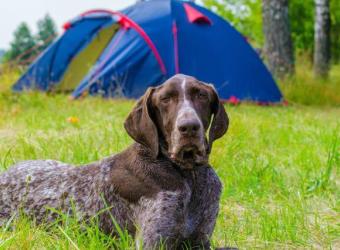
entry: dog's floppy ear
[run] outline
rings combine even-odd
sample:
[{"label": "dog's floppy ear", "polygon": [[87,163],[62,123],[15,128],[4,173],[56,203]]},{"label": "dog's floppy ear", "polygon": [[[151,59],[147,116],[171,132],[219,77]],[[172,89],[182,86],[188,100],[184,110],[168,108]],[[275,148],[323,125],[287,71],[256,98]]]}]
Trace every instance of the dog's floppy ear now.
[{"label": "dog's floppy ear", "polygon": [[210,126],[209,133],[209,154],[211,151],[212,145],[215,140],[218,139],[224,135],[227,131],[229,124],[229,119],[223,105],[219,99],[217,92],[213,86],[211,84],[211,88],[213,92],[214,98],[214,100],[212,104],[212,111],[214,116]]},{"label": "dog's floppy ear", "polygon": [[137,103],[133,109],[130,113],[125,121],[124,126],[128,134],[137,142],[149,148],[155,158],[157,157],[159,151],[158,132],[156,126],[150,116],[149,108],[150,108],[151,97],[154,90],[154,88],[150,87],[143,96],[139,99]]}]

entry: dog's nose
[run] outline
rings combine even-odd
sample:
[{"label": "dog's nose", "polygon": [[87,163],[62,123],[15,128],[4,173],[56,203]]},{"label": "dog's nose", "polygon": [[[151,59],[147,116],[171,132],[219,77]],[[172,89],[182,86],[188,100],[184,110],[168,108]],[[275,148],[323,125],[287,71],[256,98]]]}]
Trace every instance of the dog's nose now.
[{"label": "dog's nose", "polygon": [[178,125],[178,129],[182,135],[184,135],[191,136],[196,135],[200,128],[200,123],[195,119],[191,119],[189,120],[185,120],[181,121]]}]

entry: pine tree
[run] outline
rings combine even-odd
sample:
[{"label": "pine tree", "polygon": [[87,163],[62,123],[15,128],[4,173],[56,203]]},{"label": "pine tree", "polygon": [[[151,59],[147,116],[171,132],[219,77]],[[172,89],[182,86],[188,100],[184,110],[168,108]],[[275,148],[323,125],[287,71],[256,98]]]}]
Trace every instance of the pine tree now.
[{"label": "pine tree", "polygon": [[27,24],[23,22],[18,27],[15,31],[14,34],[14,40],[11,42],[9,51],[7,52],[5,56],[6,60],[12,61],[10,60],[20,59],[20,62],[27,60],[33,56],[35,52],[34,51],[30,51],[36,44],[34,37],[33,37],[29,28]]},{"label": "pine tree", "polygon": [[45,17],[38,21],[37,25],[38,27],[37,42],[40,46],[39,47],[39,51],[41,51],[48,47],[53,41],[56,36],[57,36],[57,32],[56,25],[52,18],[47,14],[46,13]]}]

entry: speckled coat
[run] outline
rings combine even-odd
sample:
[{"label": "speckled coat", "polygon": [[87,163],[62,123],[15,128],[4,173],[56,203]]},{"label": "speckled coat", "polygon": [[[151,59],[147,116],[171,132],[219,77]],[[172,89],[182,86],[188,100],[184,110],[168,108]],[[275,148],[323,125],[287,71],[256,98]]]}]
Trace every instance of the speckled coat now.
[{"label": "speckled coat", "polygon": [[[136,142],[122,152],[97,162],[78,167],[52,160],[44,160],[26,161],[19,163],[0,175],[0,225],[6,222],[10,217],[22,212],[35,218],[38,223],[53,221],[57,216],[56,210],[67,214],[71,214],[84,221],[94,217],[98,218],[100,229],[109,234],[116,234],[113,217],[120,227],[127,229],[130,234],[136,237],[136,243],[142,242],[144,249],[157,248],[162,241],[166,249],[178,249],[185,243],[198,248],[209,249],[211,236],[216,222],[222,185],[214,170],[207,163],[213,141],[224,135],[228,127],[228,117],[212,86],[202,83],[191,77],[178,75],[156,88],[150,88],[138,102],[126,120],[124,125],[127,132]],[[189,121],[187,130],[179,130],[179,125]],[[204,137],[210,124],[209,138]],[[188,130],[194,127],[194,121],[197,125],[195,130]]]},{"label": "speckled coat", "polygon": [[[194,246],[209,246],[209,239],[212,233],[218,211],[219,198],[221,190],[221,183],[213,169],[208,166],[201,166],[192,171],[182,171],[164,158],[157,161],[151,161],[146,150],[140,145],[134,144],[124,152],[92,164],[76,167],[52,160],[46,160],[24,161],[12,167],[0,176],[0,224],[6,222],[14,213],[18,213],[20,209],[26,213],[35,217],[38,222],[48,222],[54,220],[57,215],[51,208],[63,211],[65,213],[72,213],[76,212],[80,219],[88,219],[94,216],[98,216],[101,229],[107,233],[115,233],[115,228],[110,217],[110,212],[120,226],[128,229],[129,233],[142,239],[145,249],[149,249],[157,245],[162,240],[166,239],[166,243],[169,249],[185,240]],[[105,208],[108,212],[97,214]],[[76,211],[72,211],[72,207],[76,207]]]}]

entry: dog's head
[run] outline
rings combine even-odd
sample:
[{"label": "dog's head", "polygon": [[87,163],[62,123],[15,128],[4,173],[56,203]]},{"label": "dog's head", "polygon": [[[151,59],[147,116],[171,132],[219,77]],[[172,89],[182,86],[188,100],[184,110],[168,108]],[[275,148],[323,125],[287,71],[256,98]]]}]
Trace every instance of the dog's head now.
[{"label": "dog's head", "polygon": [[[201,82],[192,77],[184,75],[176,75],[157,87],[152,87],[147,90],[143,97],[141,97],[125,122],[125,128],[130,136],[137,142],[149,148],[155,158],[161,153],[166,156],[183,168],[191,169],[196,165],[207,164],[213,141],[223,136],[227,131],[229,120],[224,108],[220,102],[216,91],[212,85]],[[206,135],[209,128],[208,139]]]}]

